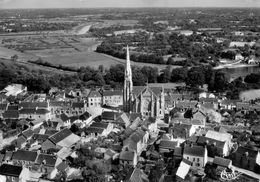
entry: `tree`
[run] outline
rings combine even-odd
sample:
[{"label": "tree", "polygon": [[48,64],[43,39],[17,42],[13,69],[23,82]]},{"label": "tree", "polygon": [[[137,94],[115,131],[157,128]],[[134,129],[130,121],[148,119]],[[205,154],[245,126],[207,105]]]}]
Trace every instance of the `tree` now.
[{"label": "tree", "polygon": [[225,91],[228,84],[228,83],[225,73],[221,71],[217,71],[215,74],[214,83],[214,90],[218,91],[216,92],[221,92]]},{"label": "tree", "polygon": [[186,68],[175,68],[177,69],[173,69],[171,75],[171,82],[180,82],[185,81],[187,77],[188,69]]},{"label": "tree", "polygon": [[159,78],[159,82],[163,83],[167,83],[171,81],[171,67],[169,64],[163,71],[163,73],[161,74]]},{"label": "tree", "polygon": [[192,67],[188,72],[188,74],[185,82],[186,82],[187,85],[194,87],[202,86],[205,82],[205,76],[203,71],[203,67]]}]

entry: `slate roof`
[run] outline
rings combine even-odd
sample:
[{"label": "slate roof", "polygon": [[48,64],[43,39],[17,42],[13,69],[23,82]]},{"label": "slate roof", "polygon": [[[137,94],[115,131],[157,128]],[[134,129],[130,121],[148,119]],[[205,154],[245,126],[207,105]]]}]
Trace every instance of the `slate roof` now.
[{"label": "slate roof", "polygon": [[208,145],[212,145],[216,144],[216,147],[223,149],[223,148],[225,144],[226,143],[218,140],[217,140],[209,138],[203,136],[199,136],[197,142],[199,144],[206,144],[208,141]]},{"label": "slate roof", "polygon": [[184,149],[183,155],[184,154],[193,156],[204,157],[205,152],[205,148],[201,146],[185,146]]},{"label": "slate roof", "polygon": [[7,108],[7,110],[18,110],[18,105],[9,105]]},{"label": "slate roof", "polygon": [[90,126],[90,127],[95,128],[99,128],[106,129],[108,127],[108,123],[101,123],[93,122]]},{"label": "slate roof", "polygon": [[57,133],[56,133],[53,135],[48,138],[52,141],[52,142],[56,144],[61,141],[73,133],[68,129],[66,128],[62,130]]},{"label": "slate roof", "polygon": [[19,117],[19,112],[16,110],[7,110],[9,111],[5,111],[2,115],[4,119],[18,119]]},{"label": "slate roof", "polygon": [[35,140],[43,140],[44,141],[48,139],[49,135],[43,134],[34,134],[32,138]]},{"label": "slate roof", "polygon": [[19,103],[19,108],[37,108],[35,107],[42,108],[48,108],[48,102],[23,102]]},{"label": "slate roof", "polygon": [[81,115],[80,115],[79,119],[84,120],[89,119],[87,118],[91,117],[91,114],[90,113],[86,111],[87,112],[85,112]]},{"label": "slate roof", "polygon": [[19,177],[21,173],[23,168],[20,166],[15,166],[7,164],[4,164],[0,166],[0,175],[15,177]]},{"label": "slate roof", "polygon": [[128,116],[130,121],[131,121],[131,122],[136,120],[137,118],[141,119],[142,117],[141,113],[129,113],[131,114],[127,113]]},{"label": "slate roof", "polygon": [[129,139],[135,142],[136,143],[140,141],[141,140],[143,140],[143,138],[146,133],[142,130],[138,130],[136,131],[130,135]]},{"label": "slate roof", "polygon": [[68,102],[58,101],[51,101],[50,103],[49,101],[49,106],[52,107],[69,107],[72,105]]},{"label": "slate roof", "polygon": [[176,108],[195,108],[198,103],[197,101],[188,101],[184,100],[186,101],[180,101],[176,102]]},{"label": "slate roof", "polygon": [[86,129],[85,128],[85,133],[89,134],[94,133],[102,134],[104,130],[103,128],[89,127]]},{"label": "slate roof", "polygon": [[66,172],[64,171],[69,167],[65,162],[61,162],[58,166],[57,164],[57,167],[56,167],[58,171]]},{"label": "slate roof", "polygon": [[147,86],[149,87],[145,86],[134,86],[133,89],[133,95],[137,97],[138,96],[142,93],[141,92],[147,88],[157,97],[160,96],[161,93],[163,89],[163,87],[151,87]]},{"label": "slate roof", "polygon": [[73,102],[71,107],[74,108],[84,108],[85,106],[84,102]]},{"label": "slate roof", "polygon": [[12,160],[25,161],[33,162],[35,161],[37,156],[37,152],[28,151],[24,150],[17,150],[17,151],[13,153]]},{"label": "slate roof", "polygon": [[0,104],[0,110],[5,111],[7,109],[7,105],[9,104]]},{"label": "slate roof", "polygon": [[121,90],[106,90],[104,91],[103,92],[103,96],[106,96],[104,97],[109,96],[123,96],[123,91]]},{"label": "slate roof", "polygon": [[133,168],[135,169],[131,169],[126,177],[127,178],[123,181],[128,182],[149,182],[149,180],[147,176],[142,170],[138,168]]},{"label": "slate roof", "polygon": [[67,114],[62,113],[60,116],[60,118],[62,121],[66,121],[70,119],[69,116],[65,115]]},{"label": "slate roof", "polygon": [[27,139],[33,136],[34,132],[30,129],[28,129],[24,131],[23,130],[22,135],[26,137],[26,139]]},{"label": "slate roof", "polygon": [[19,110],[19,114],[36,114],[43,115],[49,113],[50,111],[46,109],[42,109],[30,108],[27,108]]},{"label": "slate roof", "polygon": [[100,93],[101,92],[95,91],[90,91],[89,96],[88,94],[88,98],[95,97],[102,97]]},{"label": "slate roof", "polygon": [[160,145],[159,143],[159,148],[168,149],[172,149],[172,150],[176,148],[178,144],[178,142],[167,140],[161,140]]},{"label": "slate roof", "polygon": [[121,159],[119,160],[128,161],[133,161],[135,154],[133,151],[122,151],[120,154],[119,158]]},{"label": "slate roof", "polygon": [[256,149],[247,147],[239,146],[236,152],[235,153],[242,155],[246,154],[247,153],[249,158],[251,158],[255,160],[256,160],[258,154],[258,150]]},{"label": "slate roof", "polygon": [[101,114],[101,118],[104,120],[116,120],[121,114],[121,113],[109,111],[105,111]]},{"label": "slate roof", "polygon": [[213,161],[213,165],[214,164],[225,167],[229,167],[232,161],[231,160],[220,157],[218,157],[216,156]]},{"label": "slate roof", "polygon": [[57,157],[53,155],[43,154],[39,154],[35,162],[37,164],[43,164],[47,166],[54,167],[57,159]]}]

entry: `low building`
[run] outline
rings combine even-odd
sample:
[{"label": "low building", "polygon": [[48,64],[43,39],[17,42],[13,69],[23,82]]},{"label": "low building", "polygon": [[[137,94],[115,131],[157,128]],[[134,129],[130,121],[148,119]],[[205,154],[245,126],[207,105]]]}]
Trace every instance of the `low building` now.
[{"label": "low building", "polygon": [[103,105],[115,107],[122,106],[123,104],[123,91],[121,90],[107,90],[103,91]]},{"label": "low building", "polygon": [[37,157],[37,152],[28,151],[24,150],[18,150],[14,152],[13,153],[12,160],[14,163],[15,164],[23,166],[31,167],[34,163]]},{"label": "low building", "polygon": [[87,98],[87,106],[90,107],[101,107],[102,105],[102,94],[101,96],[100,92],[96,91],[93,90],[92,92],[91,90]]},{"label": "low building", "polygon": [[19,94],[28,92],[27,91],[27,87],[20,84],[12,84],[10,85],[9,85],[2,90],[1,89],[0,93],[3,93],[7,96],[17,96]]},{"label": "low building", "polygon": [[3,182],[20,182],[24,180],[22,180],[23,176],[21,175],[22,173],[23,167],[19,166],[17,166],[6,164],[4,164],[0,166],[0,181]]},{"label": "low building", "polygon": [[51,118],[50,111],[46,109],[30,108],[32,109],[26,108],[28,109],[23,109],[19,110],[19,117],[22,118],[27,119],[40,120],[44,121],[52,119]]},{"label": "low building", "polygon": [[192,163],[191,166],[197,168],[203,168],[206,164],[208,160],[208,156],[207,149],[201,146],[186,146],[184,147],[183,158],[186,159]]},{"label": "low building", "polygon": [[42,173],[44,174],[48,174],[52,172],[55,168],[56,160],[57,162],[57,157],[55,155],[43,154],[39,154],[36,159],[35,162],[34,166],[37,170],[37,171]]},{"label": "low building", "polygon": [[136,155],[140,155],[142,151],[146,148],[147,144],[147,143],[149,136],[148,132],[146,132],[142,130],[138,130],[136,131],[130,135],[130,137],[123,141],[123,150],[128,151],[134,151],[138,154]]},{"label": "low building", "polygon": [[260,174],[260,153],[258,149],[259,148],[252,148],[247,147],[239,146],[236,152],[232,154],[232,161],[233,165],[244,169],[252,171],[256,173]]},{"label": "low building", "polygon": [[120,164],[125,165],[132,165],[134,167],[136,166],[138,161],[136,152],[134,151],[122,151],[120,154],[119,158],[120,162]]}]

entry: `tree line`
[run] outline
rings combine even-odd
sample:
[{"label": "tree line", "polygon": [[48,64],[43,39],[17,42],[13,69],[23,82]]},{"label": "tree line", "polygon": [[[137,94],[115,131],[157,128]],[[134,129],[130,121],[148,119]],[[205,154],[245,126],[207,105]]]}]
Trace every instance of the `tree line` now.
[{"label": "tree line", "polygon": [[[81,88],[85,87],[92,88],[101,88],[102,86],[109,85],[113,88],[122,88],[123,86],[125,70],[125,66],[122,64],[112,65],[109,69],[105,69],[102,64],[96,69],[89,67],[81,67],[75,70],[76,72],[69,74],[48,73],[41,70],[32,70],[25,66],[13,66],[17,64],[15,62],[12,66],[1,63],[0,66],[0,89],[2,89],[6,86],[12,83],[19,83],[27,86],[29,91],[36,92],[48,92],[51,87],[57,87],[62,89],[71,88]],[[238,98],[239,92],[252,88],[260,88],[260,73],[254,73],[245,77],[245,79],[239,78],[230,83],[228,78],[225,73],[220,70],[215,70],[210,66],[185,67],[172,69],[169,64],[164,70],[160,71],[156,67],[144,66],[142,67],[132,66],[132,78],[134,86],[143,86],[149,83],[185,82],[187,86],[195,89],[200,88],[207,83],[209,91],[216,92],[226,92],[228,97],[233,99]]]}]

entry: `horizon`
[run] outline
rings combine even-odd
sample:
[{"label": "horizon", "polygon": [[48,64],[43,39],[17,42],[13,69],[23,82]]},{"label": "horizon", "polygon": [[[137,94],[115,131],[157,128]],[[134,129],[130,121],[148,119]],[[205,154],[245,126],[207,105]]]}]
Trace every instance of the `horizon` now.
[{"label": "horizon", "polygon": [[86,9],[91,8],[95,9],[104,8],[161,8],[260,8],[260,0],[127,0],[68,0],[44,0],[46,1],[40,0],[0,0],[0,9],[71,9],[69,8],[78,9]]}]

